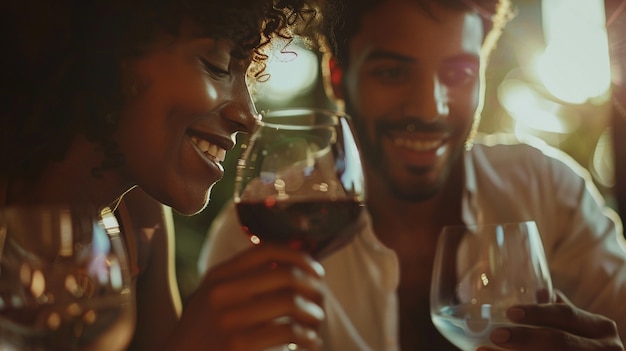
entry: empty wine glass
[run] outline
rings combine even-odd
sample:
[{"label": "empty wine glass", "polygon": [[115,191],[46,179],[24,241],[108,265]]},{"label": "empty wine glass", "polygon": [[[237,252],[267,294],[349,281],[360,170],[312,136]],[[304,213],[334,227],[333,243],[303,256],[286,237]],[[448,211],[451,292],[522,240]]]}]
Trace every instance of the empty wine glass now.
[{"label": "empty wine glass", "polygon": [[472,351],[481,345],[496,348],[489,340],[489,335],[494,328],[513,325],[505,315],[507,308],[517,304],[532,304],[549,302],[552,295],[552,284],[540,236],[535,221],[488,225],[458,226],[449,226],[444,228],[438,240],[432,278],[430,300],[432,321],[442,335],[461,350]]},{"label": "empty wine glass", "polygon": [[105,211],[100,214],[89,206],[17,206],[0,208],[0,350],[119,350],[124,349],[133,332],[134,308],[131,287],[131,280],[124,246],[117,222],[111,213]]},{"label": "empty wine glass", "polygon": [[253,243],[272,242],[286,245],[295,249],[306,251],[318,259],[326,256],[339,249],[349,242],[364,223],[363,214],[365,195],[365,180],[358,147],[353,134],[349,117],[322,109],[294,108],[273,111],[265,114],[244,150],[237,167],[234,200],[242,227]]}]

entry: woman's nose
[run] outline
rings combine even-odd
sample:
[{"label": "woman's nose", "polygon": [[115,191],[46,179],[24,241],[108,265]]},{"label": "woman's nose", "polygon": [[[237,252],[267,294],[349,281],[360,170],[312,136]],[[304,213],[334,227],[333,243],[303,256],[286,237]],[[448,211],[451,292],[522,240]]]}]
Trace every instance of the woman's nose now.
[{"label": "woman's nose", "polygon": [[415,84],[412,94],[408,97],[404,112],[406,116],[418,118],[428,123],[436,121],[449,115],[449,102],[448,89],[436,76],[431,79],[425,79]]},{"label": "woman's nose", "polygon": [[260,118],[248,89],[247,88],[236,95],[239,96],[223,108],[222,115],[231,122],[235,127],[235,132],[244,132],[249,133],[255,130],[257,123]]}]

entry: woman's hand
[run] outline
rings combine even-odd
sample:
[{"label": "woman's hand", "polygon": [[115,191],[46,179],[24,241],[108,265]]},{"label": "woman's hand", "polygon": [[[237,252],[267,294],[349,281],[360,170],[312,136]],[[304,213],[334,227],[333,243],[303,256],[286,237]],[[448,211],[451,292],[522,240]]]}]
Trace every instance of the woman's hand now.
[{"label": "woman's hand", "polygon": [[[516,327],[496,328],[489,337],[494,344],[506,350],[515,350],[552,351],[556,350],[563,351],[573,350],[580,351],[592,350],[617,351],[624,351],[624,347],[621,341],[614,321],[602,316],[582,310],[573,305],[562,293],[557,292],[557,302],[552,304],[528,305],[515,306],[509,309],[507,313],[510,320],[517,323],[528,325],[533,327],[526,327],[522,325]],[[487,347],[482,347],[478,350],[492,350]]]},{"label": "woman's hand", "polygon": [[318,330],[325,316],[322,307],[322,278],[324,274],[322,266],[304,253],[286,248],[267,245],[261,245],[250,249],[209,271],[200,286],[186,306],[172,341],[167,349],[178,350],[259,351],[270,347],[288,344],[292,342],[308,350],[318,350],[321,346]]}]

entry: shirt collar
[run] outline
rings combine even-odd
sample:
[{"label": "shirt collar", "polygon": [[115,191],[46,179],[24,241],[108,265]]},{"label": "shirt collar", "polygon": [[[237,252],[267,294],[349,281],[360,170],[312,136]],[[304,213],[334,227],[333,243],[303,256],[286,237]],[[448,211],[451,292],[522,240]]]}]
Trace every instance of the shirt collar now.
[{"label": "shirt collar", "polygon": [[465,179],[465,186],[462,199],[462,219],[465,224],[474,224],[479,222],[479,213],[477,210],[478,208],[477,186],[475,169],[472,160],[472,155],[471,151],[465,151],[463,154],[464,167],[465,173],[464,175]]}]

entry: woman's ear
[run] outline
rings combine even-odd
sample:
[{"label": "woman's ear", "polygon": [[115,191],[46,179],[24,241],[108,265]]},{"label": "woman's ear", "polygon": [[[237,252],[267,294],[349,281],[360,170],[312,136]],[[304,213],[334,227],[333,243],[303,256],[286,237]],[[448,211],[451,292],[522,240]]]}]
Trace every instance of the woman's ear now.
[{"label": "woman's ear", "polygon": [[323,74],[324,86],[325,91],[328,97],[332,100],[344,100],[342,85],[343,75],[343,70],[332,55],[327,52],[323,57],[322,70]]}]

